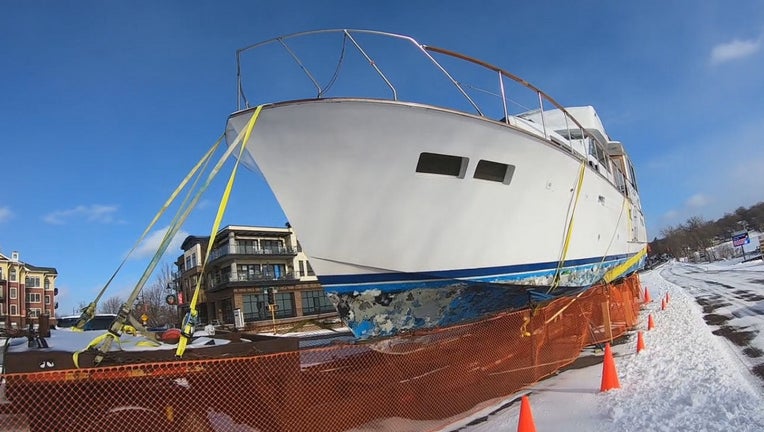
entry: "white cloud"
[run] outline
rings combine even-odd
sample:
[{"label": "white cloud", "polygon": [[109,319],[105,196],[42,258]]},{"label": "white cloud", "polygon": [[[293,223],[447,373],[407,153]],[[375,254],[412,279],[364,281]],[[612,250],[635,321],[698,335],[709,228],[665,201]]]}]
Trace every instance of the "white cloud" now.
[{"label": "white cloud", "polygon": [[675,210],[670,210],[663,214],[663,219],[670,222],[677,218],[679,216],[679,212]]},{"label": "white cloud", "polygon": [[711,53],[711,64],[718,64],[737,59],[743,58],[751,55],[758,51],[760,46],[760,40],[738,40],[736,39],[727,43],[719,44],[713,47]]},{"label": "white cloud", "polygon": [[[151,233],[141,242],[133,253],[132,258],[136,259],[149,257],[154,255],[158,249],[169,227],[167,226]],[[173,257],[181,254],[177,252],[182,243],[189,234],[183,230],[179,230],[171,240],[167,249]]]},{"label": "white cloud", "polygon": [[12,211],[7,207],[0,207],[0,223],[5,222],[11,219],[13,215]]},{"label": "white cloud", "polygon": [[706,206],[710,201],[706,196],[700,193],[697,193],[688,199],[685,204],[687,207],[694,208],[698,208]]},{"label": "white cloud", "polygon": [[61,210],[57,210],[43,217],[43,219],[46,223],[61,225],[66,223],[71,220],[78,220],[83,219],[89,222],[95,222],[104,224],[119,223],[121,221],[114,217],[118,207],[111,205],[90,204],[92,205],[80,205],[71,209]]}]

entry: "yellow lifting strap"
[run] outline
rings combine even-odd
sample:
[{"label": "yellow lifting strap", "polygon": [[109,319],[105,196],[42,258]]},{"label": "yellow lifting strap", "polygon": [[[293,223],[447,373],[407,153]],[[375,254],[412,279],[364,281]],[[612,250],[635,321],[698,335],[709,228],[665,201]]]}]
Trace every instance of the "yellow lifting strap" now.
[{"label": "yellow lifting strap", "polygon": [[552,284],[549,289],[548,293],[556,289],[559,285],[560,272],[564,263],[569,248],[573,230],[574,222],[574,218],[583,183],[586,165],[586,160],[584,157],[581,161],[575,194],[571,212],[560,257],[554,276]]},{"label": "yellow lifting strap", "polygon": [[189,340],[193,333],[196,320],[198,314],[196,307],[207,261],[214,246],[217,232],[225,212],[240,161],[245,150],[253,129],[262,109],[263,105],[258,105],[255,110],[246,127],[246,131],[243,139],[241,142],[238,156],[234,165],[225,190],[221,199],[215,220],[212,227],[210,238],[201,271],[201,275],[197,280],[193,296],[189,305],[189,311],[182,326],[181,334],[176,351],[176,357],[182,357],[184,353]]},{"label": "yellow lifting strap", "polygon": [[72,329],[78,331],[83,330],[86,323],[92,319],[95,315],[97,304],[115,277],[135,250],[141,243],[153,227],[174,201],[179,193],[183,190],[192,177],[197,173],[201,166],[207,162],[222,141],[225,135],[223,134],[200,160],[196,164],[177,187],[158,212],[135,243],[114,272],[100,291],[94,301],[81,311],[81,315],[77,323]]},{"label": "yellow lifting strap", "polygon": [[[79,351],[74,352],[72,356],[75,368],[80,368],[78,363],[79,359],[79,355],[83,352],[87,351],[105,342],[110,333],[107,332],[100,335],[95,338],[83,349]],[[121,342],[118,336],[114,338],[121,349]]]},{"label": "yellow lifting strap", "polygon": [[94,361],[95,365],[99,364],[110,349],[111,343],[123,333],[123,327],[130,318],[131,308],[140,291],[167,248],[170,242],[210,184],[236,147],[241,141],[244,134],[243,129],[212,169],[204,182],[188,204],[186,205],[189,195],[179,209],[164,236],[154,256],[127,300],[122,306],[118,315],[100,344],[91,345],[91,349],[98,345],[98,353]]},{"label": "yellow lifting strap", "polygon": [[622,275],[631,267],[638,263],[647,253],[647,247],[645,246],[638,252],[631,257],[623,263],[609,270],[605,275],[603,279],[608,284]]}]

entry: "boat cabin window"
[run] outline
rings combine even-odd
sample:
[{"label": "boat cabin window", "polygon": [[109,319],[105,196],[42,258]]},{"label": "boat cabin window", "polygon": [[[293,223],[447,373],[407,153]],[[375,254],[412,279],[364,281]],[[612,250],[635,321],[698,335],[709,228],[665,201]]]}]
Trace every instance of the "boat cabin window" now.
[{"label": "boat cabin window", "polygon": [[637,188],[636,181],[636,177],[635,173],[634,168],[630,161],[627,161],[631,178],[631,183],[635,190],[639,190]]},{"label": "boat cabin window", "polygon": [[515,170],[515,166],[502,163],[485,160],[480,160],[477,165],[474,175],[474,178],[498,182],[504,184],[508,184],[510,183]]},{"label": "boat cabin window", "polygon": [[416,172],[425,173],[445,175],[452,176],[460,178],[464,178],[468,162],[468,158],[464,157],[424,152],[420,154],[416,170]]},{"label": "boat cabin window", "polygon": [[611,170],[608,157],[603,147],[597,141],[593,139],[589,141],[589,154],[595,157],[598,161],[600,166],[604,167],[609,173]]}]

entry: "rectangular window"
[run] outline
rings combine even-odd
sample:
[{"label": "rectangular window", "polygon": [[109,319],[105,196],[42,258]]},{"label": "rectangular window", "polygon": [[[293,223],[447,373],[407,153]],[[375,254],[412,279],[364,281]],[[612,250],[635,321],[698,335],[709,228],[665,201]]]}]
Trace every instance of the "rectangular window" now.
[{"label": "rectangular window", "polygon": [[301,292],[303,315],[313,315],[323,313],[327,313],[336,311],[334,307],[323,290],[314,290],[310,291],[305,291]]},{"label": "rectangular window", "polygon": [[301,260],[299,260],[299,276],[301,277],[305,276],[305,262]]},{"label": "rectangular window", "polygon": [[260,265],[256,264],[237,264],[237,275],[239,281],[252,281],[260,279]]},{"label": "rectangular window", "polygon": [[286,277],[286,266],[283,264],[263,264],[262,267],[262,272],[263,276],[267,279],[280,279]]},{"label": "rectangular window", "polygon": [[420,154],[416,169],[416,172],[452,176],[460,178],[464,178],[468,162],[468,158],[464,157],[431,153],[424,152]]},{"label": "rectangular window", "polygon": [[189,270],[192,268],[191,263],[191,258],[190,256],[186,256],[185,259],[185,270]]},{"label": "rectangular window", "polygon": [[260,246],[263,253],[268,254],[275,254],[284,252],[283,243],[279,240],[260,240]]},{"label": "rectangular window", "polygon": [[50,281],[47,277],[44,282],[44,289],[47,290],[51,290]]},{"label": "rectangular window", "polygon": [[197,266],[197,258],[196,253],[192,253],[191,256],[191,264],[192,268]]},{"label": "rectangular window", "polygon": [[51,299],[49,295],[45,295],[44,300],[45,298],[45,305],[50,305],[51,301]]},{"label": "rectangular window", "polygon": [[38,288],[41,286],[40,283],[40,278],[38,277],[26,277],[25,280],[25,284],[27,288]]},{"label": "rectangular window", "polygon": [[635,173],[634,168],[630,161],[628,161],[629,173],[631,177],[631,183],[635,190],[639,191],[638,190],[636,183],[636,177]]},{"label": "rectangular window", "polygon": [[17,305],[13,304],[11,304],[9,308],[10,315],[18,316],[18,312]]},{"label": "rectangular window", "polygon": [[268,319],[269,315],[266,301],[265,303],[264,295],[254,294],[245,294],[243,297],[243,313],[245,322],[264,320]]},{"label": "rectangular window", "polygon": [[244,254],[251,255],[257,253],[257,240],[237,240],[237,244],[235,248],[237,254]]},{"label": "rectangular window", "polygon": [[15,268],[11,268],[10,273],[10,281],[12,282],[16,282],[16,270]]},{"label": "rectangular window", "polygon": [[28,317],[33,318],[38,318],[41,314],[41,309],[35,308],[30,308],[29,311]]},{"label": "rectangular window", "polygon": [[233,312],[232,301],[229,297],[228,299],[224,299],[221,303],[222,309],[222,316],[224,323],[229,324],[234,324],[234,317]]},{"label": "rectangular window", "polygon": [[26,296],[26,302],[29,303],[41,303],[41,294],[37,293],[27,293]]},{"label": "rectangular window", "polygon": [[599,163],[600,166],[604,167],[607,171],[611,171],[610,167],[609,160],[605,151],[601,145],[596,141],[592,139],[589,144],[589,154],[595,157]]},{"label": "rectangular window", "polygon": [[9,294],[10,295],[10,299],[17,299],[17,288],[11,286]]},{"label": "rectangular window", "polygon": [[296,313],[294,303],[294,296],[292,292],[277,292],[275,295],[275,302],[278,306],[278,310],[276,312],[276,318],[285,318],[292,317],[296,316]]},{"label": "rectangular window", "polygon": [[506,184],[510,183],[515,170],[515,166],[502,163],[485,160],[480,160],[477,165],[474,175],[474,178],[492,181]]}]

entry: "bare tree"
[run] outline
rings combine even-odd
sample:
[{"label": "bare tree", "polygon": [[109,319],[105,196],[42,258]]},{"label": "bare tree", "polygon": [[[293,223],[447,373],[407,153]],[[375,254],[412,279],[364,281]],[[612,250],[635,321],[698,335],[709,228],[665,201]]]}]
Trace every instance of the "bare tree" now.
[{"label": "bare tree", "polygon": [[168,288],[173,279],[172,274],[172,268],[169,263],[165,263],[152,283],[144,287],[137,300],[137,303],[134,309],[135,314],[138,318],[145,313],[148,317],[147,325],[150,327],[157,327],[166,325],[173,326],[179,326],[179,319],[177,306],[167,304],[167,296],[171,294],[176,295],[175,291]]},{"label": "bare tree", "polygon": [[82,311],[84,309],[88,307],[89,303],[81,300],[76,307],[73,307],[73,315],[79,315]]},{"label": "bare tree", "polygon": [[99,309],[100,313],[111,314],[117,314],[121,308],[124,301],[121,297],[117,296],[112,296],[107,299],[99,305]]}]

